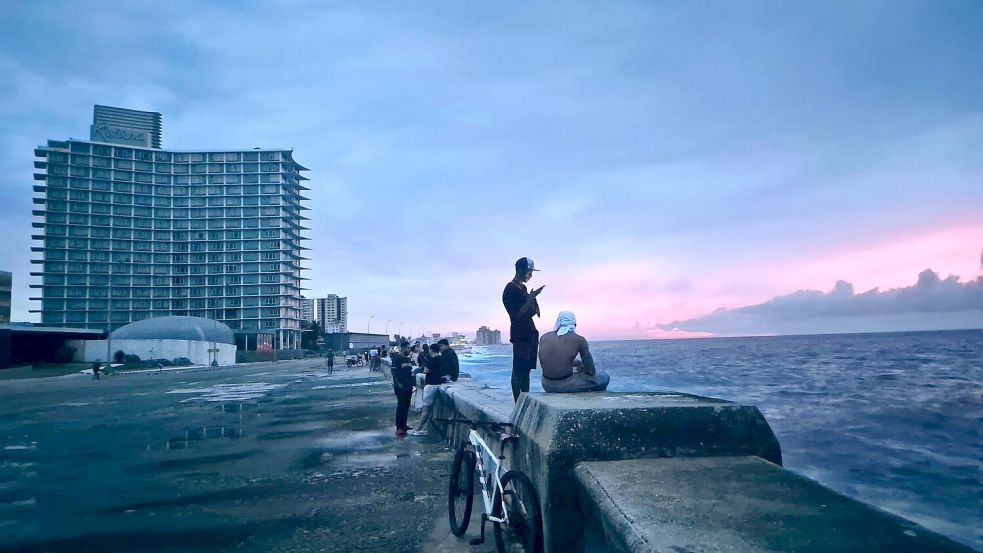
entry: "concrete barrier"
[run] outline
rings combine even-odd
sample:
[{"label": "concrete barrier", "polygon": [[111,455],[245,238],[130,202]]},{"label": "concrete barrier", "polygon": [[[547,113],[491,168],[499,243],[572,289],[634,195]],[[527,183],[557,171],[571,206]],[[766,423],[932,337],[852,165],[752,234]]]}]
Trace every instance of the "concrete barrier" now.
[{"label": "concrete barrier", "polygon": [[580,551],[591,553],[722,552],[727,551],[757,553],[894,552],[971,553],[970,549],[900,518],[839,494],[819,484],[756,457],[705,457],[577,463],[575,470],[578,499],[584,518]]},{"label": "concrete barrier", "polygon": [[[514,409],[508,389],[494,389],[465,380],[442,386],[437,396],[438,416],[514,423],[521,440],[506,452],[506,467],[524,471],[536,486],[543,512],[546,553],[750,552],[819,551],[928,552],[967,553],[972,550],[913,523],[834,492],[810,480],[782,469],[779,442],[757,407],[675,392],[653,393],[524,394]],[[455,447],[468,431],[460,424],[447,437]],[[495,436],[483,436],[491,445]]]},{"label": "concrete barrier", "polygon": [[757,408],[717,399],[670,392],[632,393],[603,392],[586,394],[527,394],[521,397],[512,417],[521,436],[512,465],[528,474],[537,487],[543,511],[545,547],[548,552],[577,552],[583,540],[584,516],[578,501],[573,469],[580,461],[606,461],[655,457],[758,456],[777,464],[781,463],[780,447],[771,429]]}]

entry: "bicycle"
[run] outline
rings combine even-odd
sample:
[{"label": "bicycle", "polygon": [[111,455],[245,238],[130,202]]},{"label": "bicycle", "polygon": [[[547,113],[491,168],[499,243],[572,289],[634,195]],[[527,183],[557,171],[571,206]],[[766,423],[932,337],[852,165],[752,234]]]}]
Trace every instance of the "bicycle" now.
[{"label": "bicycle", "polygon": [[[507,428],[511,430],[513,425],[509,423],[487,422],[468,419],[435,418],[435,421],[449,424],[464,423],[470,426],[468,438],[459,445],[456,451],[452,467],[448,491],[448,511],[452,533],[459,537],[465,534],[469,525],[473,507],[475,473],[479,477],[484,510],[481,519],[480,537],[471,539],[471,545],[483,544],[485,540],[485,525],[489,520],[493,523],[497,552],[504,553],[508,551],[534,553],[541,553],[543,549],[543,532],[541,508],[535,488],[529,478],[517,469],[502,473],[505,444],[518,441],[519,436],[512,432],[502,432]],[[497,456],[477,432],[479,426],[500,434],[500,452]]]}]

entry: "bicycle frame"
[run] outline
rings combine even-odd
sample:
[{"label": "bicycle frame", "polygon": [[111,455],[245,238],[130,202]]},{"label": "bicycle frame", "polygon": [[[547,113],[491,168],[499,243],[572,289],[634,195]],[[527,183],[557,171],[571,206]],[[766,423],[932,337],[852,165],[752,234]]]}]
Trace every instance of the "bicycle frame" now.
[{"label": "bicycle frame", "polygon": [[476,450],[476,469],[481,484],[482,498],[487,519],[493,522],[508,523],[508,513],[503,501],[501,518],[493,515],[494,511],[492,502],[495,492],[498,491],[500,497],[504,497],[501,481],[501,458],[495,454],[487,444],[475,430],[471,429],[468,436],[468,440]]}]

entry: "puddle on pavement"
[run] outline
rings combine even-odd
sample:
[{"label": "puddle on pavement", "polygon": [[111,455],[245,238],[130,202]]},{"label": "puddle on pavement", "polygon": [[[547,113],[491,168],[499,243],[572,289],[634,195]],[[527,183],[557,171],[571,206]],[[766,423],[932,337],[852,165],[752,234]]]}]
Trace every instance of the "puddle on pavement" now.
[{"label": "puddle on pavement", "polygon": [[387,385],[389,382],[379,381],[372,381],[368,382],[359,382],[347,384],[339,384],[329,385],[315,386],[311,388],[317,390],[325,389],[348,388],[356,387],[373,386]]},{"label": "puddle on pavement", "polygon": [[227,454],[197,456],[180,459],[172,459],[156,462],[133,465],[126,468],[125,471],[129,473],[151,473],[180,470],[185,471],[197,467],[241,461],[255,456],[263,452],[259,450],[249,450],[249,451]]},{"label": "puddle on pavement", "polygon": [[166,443],[166,449],[185,449],[204,440],[223,438],[237,439],[243,436],[242,427],[220,426],[206,426],[187,429],[183,437],[171,437]]},{"label": "puddle on pavement", "polygon": [[199,396],[180,401],[184,403],[194,401],[221,402],[239,402],[252,400],[260,398],[273,391],[284,388],[287,384],[275,384],[257,382],[253,383],[231,384],[221,384],[200,388],[181,388],[170,390],[166,394],[195,394]]},{"label": "puddle on pavement", "polygon": [[335,432],[333,435],[316,440],[314,444],[327,451],[343,451],[355,448],[360,449],[374,447],[380,447],[387,444],[391,439],[389,432],[373,431],[358,431],[356,432]]}]

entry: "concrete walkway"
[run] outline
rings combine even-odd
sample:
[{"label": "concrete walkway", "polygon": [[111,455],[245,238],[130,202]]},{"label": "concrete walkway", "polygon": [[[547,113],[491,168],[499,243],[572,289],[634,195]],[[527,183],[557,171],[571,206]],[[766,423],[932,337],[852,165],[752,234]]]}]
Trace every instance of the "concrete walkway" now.
[{"label": "concrete walkway", "polygon": [[[495,551],[490,526],[485,545],[473,547],[451,535],[447,527],[446,488],[453,453],[439,436],[395,440],[392,425],[395,402],[389,383],[377,372],[339,367],[328,377],[321,360],[299,360],[192,371],[153,371],[153,375],[108,375],[97,381],[83,375],[0,381],[0,550],[13,552],[198,551],[376,551],[390,553],[409,551]],[[478,535],[477,517],[467,537]]]}]

